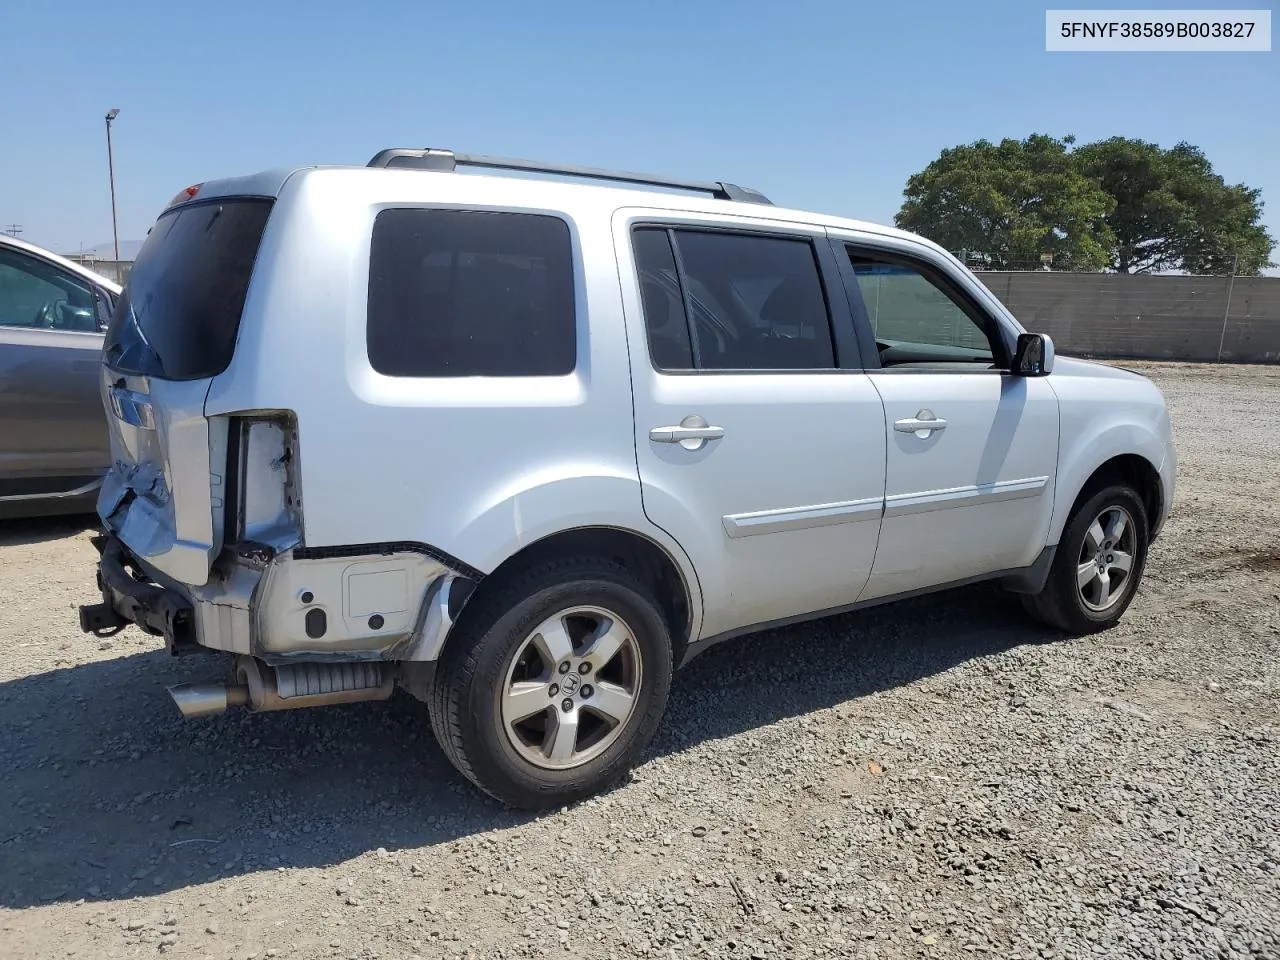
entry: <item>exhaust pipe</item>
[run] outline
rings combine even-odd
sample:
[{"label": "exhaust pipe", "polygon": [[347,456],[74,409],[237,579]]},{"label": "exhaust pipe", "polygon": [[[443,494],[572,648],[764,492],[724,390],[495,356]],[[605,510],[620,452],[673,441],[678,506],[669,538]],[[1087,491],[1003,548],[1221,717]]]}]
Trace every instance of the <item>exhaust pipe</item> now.
[{"label": "exhaust pipe", "polygon": [[254,711],[272,711],[385,699],[393,693],[395,676],[390,664],[374,663],[297,663],[273,667],[248,656],[236,657],[235,675],[238,683],[181,684],[169,687],[168,691],[185,718],[213,716],[223,713],[233,706],[245,706]]},{"label": "exhaust pipe", "polygon": [[249,698],[249,689],[246,685],[228,686],[220,684],[178,684],[167,689],[184,718],[212,716],[224,713],[231,706],[238,706],[247,703]]}]

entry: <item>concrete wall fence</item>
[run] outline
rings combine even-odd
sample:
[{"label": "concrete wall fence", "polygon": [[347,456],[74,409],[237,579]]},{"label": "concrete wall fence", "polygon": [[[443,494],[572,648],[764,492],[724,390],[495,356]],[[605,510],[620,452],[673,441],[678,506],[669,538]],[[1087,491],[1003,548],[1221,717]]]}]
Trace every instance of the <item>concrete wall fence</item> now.
[{"label": "concrete wall fence", "polygon": [[980,272],[976,274],[1029,331],[1050,334],[1059,353],[1084,357],[1251,363],[1280,363],[1280,277],[1243,278],[1239,277],[1047,273],[1043,272]]}]

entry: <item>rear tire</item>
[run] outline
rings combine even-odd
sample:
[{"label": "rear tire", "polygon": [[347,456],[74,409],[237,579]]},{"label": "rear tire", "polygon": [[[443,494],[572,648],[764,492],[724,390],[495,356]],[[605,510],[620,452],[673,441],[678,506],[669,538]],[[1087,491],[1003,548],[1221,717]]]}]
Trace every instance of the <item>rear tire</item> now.
[{"label": "rear tire", "polygon": [[1025,609],[1037,620],[1071,634],[1083,635],[1105,629],[1116,623],[1132,601],[1144,571],[1149,542],[1148,518],[1141,496],[1126,484],[1113,484],[1097,491],[1080,505],[1063,531],[1046,584],[1041,592],[1021,598]]},{"label": "rear tire", "polygon": [[651,742],[666,706],[673,669],[672,646],[667,625],[654,598],[625,567],[593,557],[542,562],[514,575],[492,593],[476,598],[443,654],[435,674],[429,708],[433,729],[446,756],[473,784],[508,805],[533,810],[565,805],[596,793],[626,775]]}]

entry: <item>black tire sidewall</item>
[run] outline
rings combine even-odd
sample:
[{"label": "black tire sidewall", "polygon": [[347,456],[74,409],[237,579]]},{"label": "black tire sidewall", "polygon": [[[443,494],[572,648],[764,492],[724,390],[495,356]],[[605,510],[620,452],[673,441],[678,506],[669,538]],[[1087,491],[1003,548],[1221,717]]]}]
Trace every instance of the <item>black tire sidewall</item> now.
[{"label": "black tire sidewall", "polygon": [[[1056,574],[1059,578],[1058,588],[1070,614],[1085,629],[1102,629],[1115,623],[1124,613],[1135,597],[1144,572],[1148,553],[1149,523],[1145,507],[1137,493],[1127,486],[1115,485],[1100,490],[1082,504],[1068,525],[1060,542]],[[1088,528],[1102,511],[1112,506],[1121,506],[1130,514],[1136,527],[1133,563],[1124,588],[1125,594],[1117,604],[1103,612],[1092,610],[1085,605],[1077,583],[1077,565]]]},{"label": "black tire sidewall", "polygon": [[[673,670],[671,643],[666,625],[655,604],[634,586],[605,570],[591,576],[542,586],[508,609],[479,637],[472,652],[474,669],[463,679],[465,704],[458,717],[464,743],[473,747],[466,751],[477,780],[494,794],[519,805],[537,807],[570,802],[597,791],[625,774],[653,738],[665,707]],[[500,707],[501,693],[512,656],[535,627],[557,611],[576,606],[597,606],[617,614],[631,630],[639,648],[642,671],[639,701],[620,737],[604,753],[585,764],[564,770],[536,768],[516,752],[503,730]]]}]

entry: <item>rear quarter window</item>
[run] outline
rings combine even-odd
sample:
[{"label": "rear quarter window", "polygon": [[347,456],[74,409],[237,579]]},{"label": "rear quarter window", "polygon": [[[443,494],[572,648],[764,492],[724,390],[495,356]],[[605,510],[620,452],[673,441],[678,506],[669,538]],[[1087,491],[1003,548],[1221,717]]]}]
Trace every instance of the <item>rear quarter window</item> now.
[{"label": "rear quarter window", "polygon": [[366,341],[370,363],[381,374],[400,377],[517,377],[565,375],[575,370],[577,347],[572,248],[569,226],[558,217],[526,213],[388,208],[376,216],[371,243]]}]

